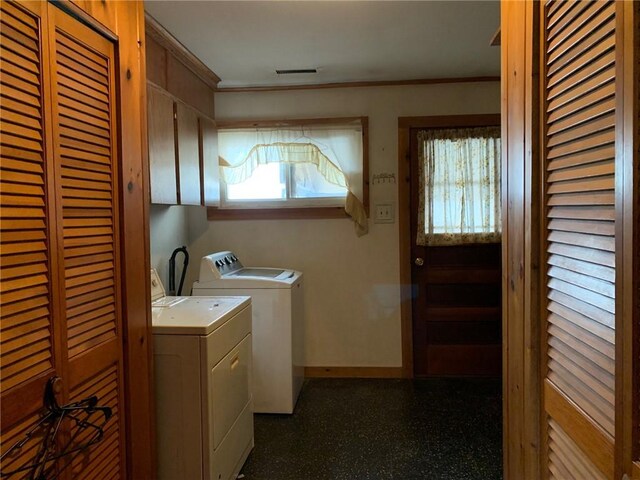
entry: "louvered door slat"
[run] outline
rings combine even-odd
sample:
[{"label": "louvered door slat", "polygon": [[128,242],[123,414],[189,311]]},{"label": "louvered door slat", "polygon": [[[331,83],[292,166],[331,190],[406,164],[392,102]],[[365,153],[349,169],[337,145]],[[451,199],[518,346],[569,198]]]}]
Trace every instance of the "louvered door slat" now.
[{"label": "louvered door slat", "polygon": [[[615,227],[616,43],[615,26],[616,4],[611,1],[575,1],[573,5],[553,6],[546,4],[546,28],[543,33],[545,60],[543,87],[546,110],[544,120],[547,209],[546,213],[547,263],[547,342],[546,379],[571,402],[571,407],[590,424],[613,437],[615,428],[615,272],[616,252]],[[565,479],[607,478],[610,472],[599,471],[589,457],[593,452],[584,450],[583,432],[573,431],[573,424],[555,410],[550,413],[547,433],[548,467],[551,478]]]},{"label": "louvered door slat", "polygon": [[74,458],[72,465],[73,477],[79,479],[100,478],[114,470],[120,473],[120,433],[118,427],[120,414],[119,407],[119,388],[120,380],[117,366],[113,365],[88,380],[79,384],[71,393],[71,399],[78,399],[95,394],[101,399],[101,404],[108,406],[112,409],[113,417],[105,431],[105,439],[94,448]]},{"label": "louvered door slat", "polygon": [[573,468],[565,470],[567,476],[561,476],[555,475],[554,477],[560,479],[573,479],[580,480],[584,479],[603,480],[606,478],[571,439],[568,434],[552,419],[549,423],[549,434],[551,439],[550,448],[552,453],[559,453],[563,460],[571,465]]},{"label": "louvered door slat", "polygon": [[[555,347],[549,349],[550,364],[555,362],[558,369],[562,369],[567,371],[579,379],[587,387],[594,391],[601,398],[597,401],[604,400],[613,406],[614,400],[614,385],[610,380],[610,376],[607,371],[589,360],[588,356],[583,354],[564,343],[557,343]],[[590,356],[590,349],[585,348],[584,352]]]},{"label": "louvered door slat", "polygon": [[[1,8],[0,42],[3,47],[0,58],[2,102],[1,106],[0,139],[2,146],[0,161],[0,234],[2,246],[0,257],[0,288],[2,303],[0,311],[0,344],[2,355],[0,370],[0,390],[3,394],[33,377],[53,369],[52,337],[53,333],[50,298],[50,267],[46,240],[48,235],[46,223],[42,221],[48,214],[46,203],[42,114],[40,107],[42,103],[38,19],[15,4],[3,2]],[[25,103],[37,108],[24,110]]]},{"label": "louvered door slat", "polygon": [[581,5],[575,2],[569,2],[559,0],[552,2],[551,1],[549,10],[554,13],[549,15],[547,26],[550,32],[549,37],[553,37],[553,33],[560,30],[586,7],[586,5]]},{"label": "louvered door slat", "polygon": [[598,192],[593,192],[586,194],[580,193],[556,194],[551,196],[547,202],[549,206],[569,206],[592,205],[613,205],[615,200],[614,194],[609,191],[602,191]]},{"label": "louvered door slat", "polygon": [[[39,419],[38,413],[28,416],[24,419],[10,428],[3,428],[0,438],[0,443],[3,454],[11,445],[23,438],[24,432],[33,427]],[[40,444],[40,439],[36,437],[32,437],[22,448],[22,454],[12,457],[7,457],[2,463],[1,467],[3,472],[11,472],[27,464],[36,452]],[[16,473],[12,478],[21,479],[25,479],[29,477],[29,471]]]},{"label": "louvered door slat", "polygon": [[579,45],[590,34],[601,28],[613,15],[613,4],[600,1],[592,4],[583,10],[580,15],[576,16],[559,34],[549,41],[548,46],[548,63],[552,63]]},{"label": "louvered door slat", "polygon": [[[614,362],[612,361],[615,349],[613,344],[609,342],[599,335],[602,326],[594,322],[580,322],[584,317],[578,318],[578,321],[571,321],[557,314],[553,314],[549,316],[550,329],[553,333],[553,335],[566,344],[571,346],[573,350],[584,355],[589,361],[609,372],[613,371]],[[605,383],[610,384],[612,379],[607,380],[601,380]]]},{"label": "louvered door slat", "polygon": [[552,278],[559,279],[575,285],[579,286],[592,292],[612,298],[614,298],[614,293],[615,289],[613,284],[584,274],[579,271],[573,271],[553,266],[548,269],[548,275]]}]

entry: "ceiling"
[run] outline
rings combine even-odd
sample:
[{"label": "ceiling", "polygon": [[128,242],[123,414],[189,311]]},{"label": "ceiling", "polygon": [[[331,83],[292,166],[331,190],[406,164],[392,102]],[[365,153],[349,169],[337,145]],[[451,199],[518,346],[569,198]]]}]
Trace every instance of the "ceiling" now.
[{"label": "ceiling", "polygon": [[[146,0],[145,9],[150,14],[222,79],[219,87],[275,86],[282,85],[364,81],[385,81],[436,78],[495,76],[500,75],[500,51],[488,44],[499,26],[500,5],[497,1],[158,1]],[[317,74],[276,75],[275,69],[302,69],[317,68]]]}]

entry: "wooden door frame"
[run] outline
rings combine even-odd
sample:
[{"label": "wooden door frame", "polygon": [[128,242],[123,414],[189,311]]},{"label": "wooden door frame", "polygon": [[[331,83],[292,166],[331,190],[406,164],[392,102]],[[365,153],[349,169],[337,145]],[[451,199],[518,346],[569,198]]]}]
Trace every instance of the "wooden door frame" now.
[{"label": "wooden door frame", "polygon": [[640,4],[636,2],[618,2],[616,10],[616,41],[618,48],[616,59],[616,79],[622,79],[616,87],[617,102],[616,107],[616,143],[622,147],[616,149],[616,312],[616,430],[616,438],[615,467],[615,479],[625,474],[634,479],[640,479],[640,294],[640,167],[637,163],[640,155],[640,67],[640,50],[637,46],[640,39]]},{"label": "wooden door frame", "polygon": [[495,125],[500,125],[500,114],[470,114],[466,115],[398,117],[398,199],[399,213],[398,217],[399,235],[399,254],[401,297],[401,306],[402,370],[402,378],[414,378],[413,354],[412,288],[411,267],[411,213],[410,209],[411,151],[411,129],[420,128],[453,128],[476,127]]},{"label": "wooden door frame", "polygon": [[120,196],[120,250],[122,293],[122,330],[124,361],[125,410],[127,477],[138,479],[152,479],[156,477],[155,464],[155,417],[152,368],[152,341],[150,303],[149,174],[147,144],[145,35],[144,8],[142,1],[114,2],[98,2],[90,0],[56,1],[58,7],[114,42],[116,49],[116,83]]}]

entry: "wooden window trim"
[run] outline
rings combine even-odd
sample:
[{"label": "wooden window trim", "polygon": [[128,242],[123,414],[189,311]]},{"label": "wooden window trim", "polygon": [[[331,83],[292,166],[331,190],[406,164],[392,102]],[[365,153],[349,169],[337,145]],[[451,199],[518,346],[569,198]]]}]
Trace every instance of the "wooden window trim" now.
[{"label": "wooden window trim", "polygon": [[[207,220],[289,220],[312,219],[334,219],[349,218],[342,206],[333,206],[327,207],[320,206],[316,207],[276,207],[254,208],[229,208],[207,207]],[[360,117],[345,117],[297,119],[261,120],[227,121],[217,121],[218,130],[238,128],[280,127],[347,123],[359,120],[362,126],[363,142],[363,204],[368,217],[369,214],[369,139],[368,116]]]}]

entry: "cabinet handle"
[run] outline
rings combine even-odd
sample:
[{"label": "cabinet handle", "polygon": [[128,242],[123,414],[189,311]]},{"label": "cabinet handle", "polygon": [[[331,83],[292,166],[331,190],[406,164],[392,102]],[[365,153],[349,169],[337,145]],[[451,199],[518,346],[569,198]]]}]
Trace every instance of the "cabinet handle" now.
[{"label": "cabinet handle", "polygon": [[236,355],[232,360],[230,364],[230,370],[234,370],[239,364],[239,355]]}]

